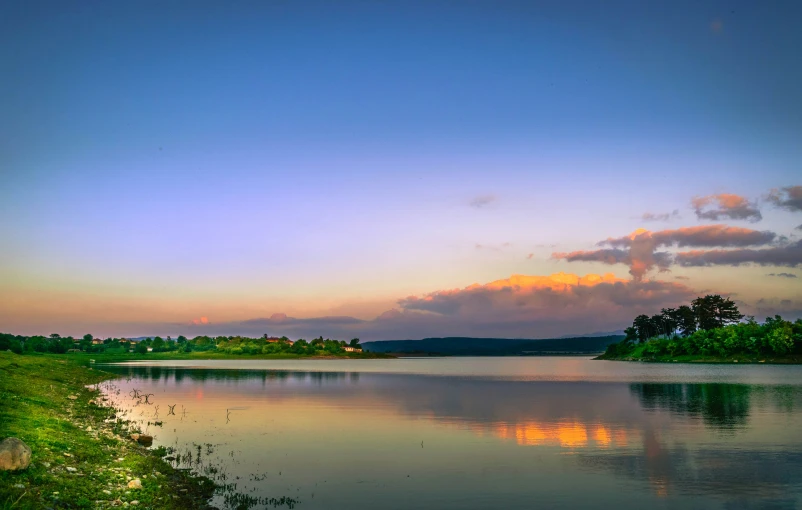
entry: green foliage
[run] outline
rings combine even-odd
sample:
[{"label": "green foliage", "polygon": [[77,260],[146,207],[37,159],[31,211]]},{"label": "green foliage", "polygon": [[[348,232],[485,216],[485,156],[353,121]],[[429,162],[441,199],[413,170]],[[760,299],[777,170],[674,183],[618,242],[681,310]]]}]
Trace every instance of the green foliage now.
[{"label": "green foliage", "polygon": [[729,298],[725,299],[719,295],[709,295],[695,299],[690,306],[684,305],[677,308],[663,308],[660,313],[652,316],[640,315],[634,319],[632,327],[625,330],[627,341],[637,340],[643,343],[651,338],[658,337],[670,338],[679,335],[685,337],[692,335],[698,330],[710,330],[738,322],[744,317],[738,310],[736,305]]},{"label": "green foliage", "polygon": [[[31,447],[33,453],[31,465],[23,471],[0,471],[0,508],[26,509],[63,508],[111,508],[116,498],[139,500],[142,508],[178,509],[193,508],[206,508],[215,488],[212,481],[173,467],[161,458],[160,452],[133,447],[119,436],[126,436],[126,424],[121,420],[109,420],[115,410],[92,403],[97,394],[88,387],[113,376],[98,369],[90,370],[69,358],[37,355],[22,356],[0,351],[0,438],[18,437]],[[143,487],[134,494],[126,494],[127,487],[122,473],[149,474],[148,479],[142,477]]]},{"label": "green foliage", "polygon": [[351,339],[349,343],[339,340],[325,339],[321,336],[308,342],[303,339],[293,342],[285,336],[279,338],[264,336],[260,338],[252,338],[241,336],[198,336],[190,340],[182,335],[175,340],[168,336],[166,341],[162,337],[144,338],[136,343],[123,338],[108,338],[100,344],[92,344],[93,336],[88,334],[78,340],[56,334],[26,337],[0,333],[0,352],[10,350],[16,353],[48,353],[73,355],[77,351],[88,354],[103,355],[122,355],[132,352],[137,355],[146,355],[150,346],[152,352],[149,356],[159,353],[175,352],[180,354],[207,353],[211,356],[217,355],[252,356],[351,356],[362,357],[357,353],[347,353],[344,348],[348,345],[359,348],[359,338]]},{"label": "green foliage", "polygon": [[[758,323],[752,318],[742,323],[725,325],[715,328],[699,329],[687,336],[675,335],[655,335],[638,345],[628,340],[608,346],[604,358],[641,358],[652,359],[685,356],[725,358],[740,357],[745,359],[802,354],[802,319],[792,323],[776,316],[768,319],[762,324]],[[628,328],[628,339],[635,340],[634,328]]]},{"label": "green foliage", "polygon": [[728,324],[736,323],[744,317],[738,310],[736,305],[729,298],[725,299],[718,295],[706,295],[708,296],[696,298],[692,303],[692,309],[696,319],[697,326],[701,329],[708,330],[722,327]]}]

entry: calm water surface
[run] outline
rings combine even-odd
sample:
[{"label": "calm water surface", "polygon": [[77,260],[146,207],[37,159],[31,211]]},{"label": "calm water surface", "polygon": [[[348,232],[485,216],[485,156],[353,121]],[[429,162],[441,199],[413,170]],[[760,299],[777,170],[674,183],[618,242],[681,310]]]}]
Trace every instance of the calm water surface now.
[{"label": "calm water surface", "polygon": [[[103,367],[122,374],[106,393],[155,437],[155,444],[175,448],[174,464],[210,475],[231,488],[214,502],[224,508],[250,501],[256,509],[280,503],[280,497],[292,498],[297,509],[379,508],[468,509],[502,508],[723,508],[727,509],[802,508],[802,366],[668,365],[597,361],[574,357],[534,357],[530,358],[463,358],[376,360],[336,360],[156,361]],[[133,390],[150,395],[147,400],[132,398]]]}]

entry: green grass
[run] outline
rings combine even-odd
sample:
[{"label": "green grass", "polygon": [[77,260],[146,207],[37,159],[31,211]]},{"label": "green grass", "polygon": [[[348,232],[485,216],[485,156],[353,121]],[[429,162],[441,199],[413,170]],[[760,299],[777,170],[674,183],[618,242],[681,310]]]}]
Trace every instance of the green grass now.
[{"label": "green grass", "polygon": [[781,356],[775,355],[761,355],[749,353],[739,353],[724,357],[719,356],[698,354],[694,355],[655,355],[646,353],[646,344],[638,344],[630,351],[623,355],[613,355],[603,354],[593,359],[602,360],[637,361],[670,363],[672,362],[685,363],[722,363],[726,364],[733,363],[802,364],[802,357],[798,354],[790,354]]},{"label": "green grass", "polygon": [[[0,509],[85,508],[103,508],[124,502],[139,501],[139,508],[205,508],[216,487],[210,480],[173,469],[156,451],[148,450],[127,439],[128,434],[127,423],[109,419],[115,411],[92,402],[100,395],[88,387],[115,376],[84,365],[91,356],[17,355],[3,351],[0,355],[0,438],[18,437],[32,449],[31,465],[24,471],[0,472]],[[140,478],[143,488],[138,490],[127,489],[128,480]]]}]

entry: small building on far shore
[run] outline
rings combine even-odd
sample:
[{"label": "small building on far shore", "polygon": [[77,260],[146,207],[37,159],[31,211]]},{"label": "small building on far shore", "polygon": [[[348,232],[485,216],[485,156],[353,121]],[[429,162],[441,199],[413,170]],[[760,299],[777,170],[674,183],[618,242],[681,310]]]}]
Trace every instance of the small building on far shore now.
[{"label": "small building on far shore", "polygon": [[361,347],[355,347],[348,345],[347,345],[342,348],[347,352],[363,352]]},{"label": "small building on far shore", "polygon": [[264,335],[263,338],[264,339],[266,343],[278,343],[282,342],[286,343],[291,346],[294,344],[294,341],[284,338],[280,337],[276,337]]}]

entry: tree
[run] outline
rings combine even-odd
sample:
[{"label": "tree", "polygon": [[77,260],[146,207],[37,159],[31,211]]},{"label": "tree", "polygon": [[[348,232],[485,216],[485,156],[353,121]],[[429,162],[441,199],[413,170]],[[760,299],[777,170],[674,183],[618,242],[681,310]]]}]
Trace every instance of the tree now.
[{"label": "tree", "polygon": [[692,303],[692,308],[699,329],[708,330],[722,327],[728,324],[739,322],[744,316],[739,311],[734,302],[728,298],[723,298],[719,295],[709,295],[695,299]]},{"label": "tree", "polygon": [[83,336],[83,340],[91,343],[93,339],[94,338],[92,334],[86,334]]},{"label": "tree", "polygon": [[637,329],[633,326],[629,327],[624,330],[625,335],[626,335],[623,341],[625,343],[629,343],[638,340],[638,338]]},{"label": "tree", "polygon": [[136,345],[134,349],[134,352],[138,354],[144,354],[148,353],[147,346],[144,342],[140,341]]},{"label": "tree", "polygon": [[164,341],[161,337],[157,336],[152,340],[151,346],[154,352],[161,352],[165,347],[165,343]]},{"label": "tree", "polygon": [[360,342],[359,338],[353,338],[350,342],[350,346],[357,348],[360,347]]},{"label": "tree", "polygon": [[676,318],[681,336],[686,337],[694,333],[697,329],[696,315],[691,307],[686,305],[683,305],[676,309]]},{"label": "tree", "polygon": [[666,319],[663,314],[655,314],[650,318],[650,322],[655,333],[655,336],[669,336],[671,332],[669,328],[669,324],[666,323]]},{"label": "tree", "polygon": [[633,322],[633,327],[635,328],[637,337],[640,342],[644,342],[653,336],[655,336],[655,329],[650,317],[646,315],[638,315]]},{"label": "tree", "polygon": [[183,335],[179,335],[177,339],[177,343],[179,344],[183,344],[187,342],[187,338],[184,336]]}]

